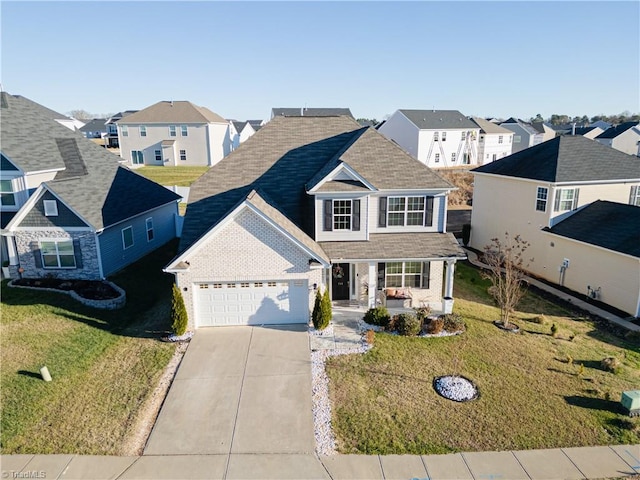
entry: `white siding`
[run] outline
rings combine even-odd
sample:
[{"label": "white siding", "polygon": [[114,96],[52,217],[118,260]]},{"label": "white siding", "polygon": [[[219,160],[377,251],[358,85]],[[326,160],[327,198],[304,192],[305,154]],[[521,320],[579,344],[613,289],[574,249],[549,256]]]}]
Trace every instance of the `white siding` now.
[{"label": "white siding", "polygon": [[[432,168],[439,168],[466,165],[476,165],[478,158],[478,145],[479,129],[444,129],[440,130],[420,130],[419,139],[419,155],[418,160]],[[469,163],[463,163],[463,153],[469,154]],[[433,139],[436,132],[438,133],[438,140]],[[436,154],[439,154],[439,161],[436,163]],[[463,142],[462,137],[463,131],[465,134],[465,139]],[[455,154],[455,161],[452,160],[452,154]],[[444,132],[446,140],[442,141]]]},{"label": "white siding", "polygon": [[410,154],[410,155],[419,160],[419,150],[418,135],[419,131],[415,124],[408,120],[400,111],[396,111],[378,130],[383,135],[396,143]]},{"label": "white siding", "polygon": [[[482,142],[479,138],[478,146],[479,150],[478,161],[479,166],[494,161],[493,156],[496,155],[496,161],[512,154],[513,140],[513,133],[497,134],[491,134],[479,134],[483,137]],[[499,137],[502,137],[503,142],[499,144]]]},{"label": "white siding", "polygon": [[[446,218],[447,196],[441,193],[437,194],[427,191],[421,192],[384,192],[370,198],[368,222],[369,226],[369,233],[403,233],[426,232],[446,232]],[[434,196],[433,219],[433,223],[431,227],[418,226],[392,227],[394,226],[378,227],[379,198],[393,196],[429,196]]]},{"label": "white siding", "polygon": [[[347,241],[368,240],[368,217],[367,213],[370,208],[369,196],[353,197],[349,197],[334,195],[317,195],[314,200],[316,241]],[[360,199],[360,230],[356,231],[340,230],[324,231],[324,199],[355,199]]]}]

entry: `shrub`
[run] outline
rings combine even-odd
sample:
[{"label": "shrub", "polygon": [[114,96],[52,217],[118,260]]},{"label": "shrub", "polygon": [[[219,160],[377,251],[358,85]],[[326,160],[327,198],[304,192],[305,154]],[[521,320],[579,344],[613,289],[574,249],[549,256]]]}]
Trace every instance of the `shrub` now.
[{"label": "shrub", "polygon": [[551,335],[554,337],[556,337],[558,333],[558,326],[554,323],[553,323],[550,329]]},{"label": "shrub", "polygon": [[547,320],[545,316],[544,315],[540,315],[533,318],[529,320],[534,323],[542,325],[546,325],[547,324]]},{"label": "shrub", "polygon": [[447,314],[442,316],[443,320],[443,326],[444,330],[451,333],[456,332],[465,331],[465,326],[464,322],[459,314],[455,313]]},{"label": "shrub", "polygon": [[386,307],[382,306],[371,308],[364,314],[364,321],[369,324],[378,326],[387,327],[389,323],[390,319],[390,315]]},{"label": "shrub", "polygon": [[367,330],[365,338],[365,340],[367,344],[371,345],[374,343],[375,339],[375,332],[372,330]]},{"label": "shrub", "polygon": [[421,306],[423,307],[414,308],[416,315],[418,319],[421,323],[425,323],[427,319],[427,318],[431,313],[431,307],[427,306]]},{"label": "shrub", "polygon": [[462,225],[462,235],[463,245],[468,246],[470,240],[471,228],[471,224],[466,223]]},{"label": "shrub", "polygon": [[396,315],[394,315],[390,318],[389,322],[385,328],[388,331],[396,331],[398,322],[399,316],[397,313]]},{"label": "shrub", "polygon": [[396,328],[399,334],[405,336],[415,336],[419,334],[422,327],[421,323],[415,315],[408,313],[403,313],[398,316],[396,324]]},{"label": "shrub", "polygon": [[428,334],[434,334],[432,335],[438,334],[442,332],[444,327],[444,320],[442,316],[430,320],[432,321],[430,321],[426,326],[426,330]]},{"label": "shrub", "polygon": [[621,362],[617,358],[613,357],[605,357],[601,362],[601,366],[603,370],[610,372],[615,374],[619,372],[621,367]]},{"label": "shrub", "polygon": [[321,295],[319,287],[316,291],[315,299],[312,314],[312,322],[315,329],[319,329],[321,313],[322,293]]},{"label": "shrub", "polygon": [[318,325],[315,327],[319,330],[324,330],[329,324],[332,317],[332,309],[331,302],[329,294],[329,290],[330,289],[326,288],[321,300],[320,307],[320,313],[318,321]]},{"label": "shrub", "polygon": [[184,335],[187,329],[188,323],[188,318],[186,309],[181,292],[174,282],[172,289],[171,319],[172,323],[172,330],[176,336]]}]

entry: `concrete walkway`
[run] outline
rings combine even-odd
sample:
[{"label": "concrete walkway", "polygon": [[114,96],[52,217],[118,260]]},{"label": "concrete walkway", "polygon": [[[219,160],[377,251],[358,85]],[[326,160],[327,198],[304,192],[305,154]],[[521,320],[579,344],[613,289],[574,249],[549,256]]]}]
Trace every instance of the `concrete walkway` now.
[{"label": "concrete walkway", "polygon": [[[640,333],[640,326],[635,324],[587,302],[553,287],[545,283],[531,277],[525,276],[525,278],[529,284],[534,286],[539,289],[549,293],[557,297],[570,303],[583,310],[591,313],[616,325],[631,331]],[[478,256],[474,251],[464,248],[468,258],[469,262],[478,267],[487,269],[487,265],[483,263],[479,260]]]}]

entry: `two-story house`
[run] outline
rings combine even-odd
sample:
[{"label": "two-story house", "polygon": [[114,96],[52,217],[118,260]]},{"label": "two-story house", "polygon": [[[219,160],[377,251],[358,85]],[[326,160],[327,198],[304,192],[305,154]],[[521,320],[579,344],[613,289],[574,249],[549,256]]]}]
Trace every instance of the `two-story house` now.
[{"label": "two-story house", "polygon": [[479,164],[478,149],[479,126],[456,110],[416,110],[402,109],[396,111],[381,125],[377,127],[379,132],[389,139],[396,143],[412,156],[427,166],[433,168],[453,167]]},{"label": "two-story house", "polygon": [[232,151],[232,142],[229,122],[219,115],[204,107],[197,106],[187,101],[162,101],[117,120],[121,157],[126,160],[128,165],[135,167],[145,165],[168,166],[210,166],[215,164]]},{"label": "two-story house", "polygon": [[106,140],[107,148],[119,148],[119,142],[117,122],[121,120],[123,117],[137,112],[137,110],[128,110],[123,112],[119,112],[115,114],[106,120],[105,124],[107,129]]},{"label": "two-story house", "polygon": [[[532,274],[567,287],[585,295],[598,288],[598,299],[633,315],[638,315],[640,295],[640,257],[628,249],[631,244],[640,245],[640,238],[625,223],[637,221],[640,204],[640,162],[637,158],[607,147],[581,136],[561,136],[473,170],[474,176],[474,193],[471,226],[471,246],[479,250],[490,244],[492,238],[503,238],[506,231],[512,236],[519,235],[532,244],[525,255],[533,260],[527,268]],[[604,227],[605,210],[617,221]],[[577,228],[582,229],[583,233],[577,234]]]},{"label": "two-story house", "polygon": [[[21,97],[2,92],[0,113],[2,118],[1,127],[2,243],[3,261],[8,260],[12,276],[36,278],[48,276],[73,279],[102,279],[128,265],[176,237],[176,224],[178,195],[120,165],[116,156],[82,136],[79,132],[66,128],[50,118],[45,107]],[[42,132],[36,143],[32,141],[32,131]]]},{"label": "two-story house", "polygon": [[[79,129],[85,138],[94,139],[106,139],[107,133],[106,118],[97,118],[91,120]],[[106,140],[105,143],[106,146]]]},{"label": "two-story house", "polygon": [[500,126],[493,122],[477,117],[470,117],[470,120],[474,122],[480,129],[478,143],[478,165],[492,162],[510,155],[512,151],[514,133]]},{"label": "two-story house", "polygon": [[522,120],[512,117],[507,120],[500,123],[500,126],[514,133],[512,152],[515,153],[541,143],[544,141],[544,130],[540,131],[532,126],[533,125]]},{"label": "two-story house", "polygon": [[329,288],[332,300],[347,300],[366,306],[374,306],[399,289],[413,306],[430,305],[439,310],[452,302],[454,264],[465,256],[452,234],[446,232],[447,196],[453,186],[370,127],[361,127],[349,117],[280,117],[274,118],[231,154],[216,165],[192,185],[178,255],[165,270],[174,274],[185,298],[191,327],[273,323],[307,323],[316,290]]},{"label": "two-story house", "polygon": [[640,156],[640,122],[626,122],[619,125],[611,127],[606,130],[595,138],[596,141],[604,145],[608,146],[625,153],[632,155]]}]

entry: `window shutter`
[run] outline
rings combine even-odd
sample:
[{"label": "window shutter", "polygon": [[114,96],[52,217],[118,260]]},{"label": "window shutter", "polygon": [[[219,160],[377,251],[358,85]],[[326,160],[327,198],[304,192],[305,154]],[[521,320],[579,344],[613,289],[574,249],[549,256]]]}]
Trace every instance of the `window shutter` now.
[{"label": "window shutter", "polygon": [[360,231],[360,201],[361,200],[357,199],[352,201],[352,230],[355,231]]},{"label": "window shutter", "polygon": [[82,269],[83,267],[82,258],[82,254],[80,246],[80,242],[79,239],[74,239],[73,241],[73,245],[75,260],[77,270],[78,269]]},{"label": "window shutter", "polygon": [[41,253],[39,245],[40,244],[36,241],[32,242],[31,243],[31,250],[34,256],[34,260],[36,268],[43,268]]},{"label": "window shutter", "polygon": [[574,210],[577,208],[578,204],[579,192],[579,188],[575,188],[574,191],[574,197],[573,201],[572,210]]},{"label": "window shutter", "polygon": [[637,186],[631,186],[630,191],[629,202],[627,202],[631,205],[635,205],[635,200],[637,196],[637,191],[639,187]]},{"label": "window shutter", "polygon": [[429,288],[430,282],[430,262],[423,262],[422,275],[422,288],[427,289]]},{"label": "window shutter", "polygon": [[426,197],[425,206],[425,226],[432,226],[433,224],[433,215],[434,201],[434,197],[432,196],[428,196]]},{"label": "window shutter", "polygon": [[327,199],[323,201],[324,205],[324,212],[323,217],[324,215],[323,230],[326,231],[332,231],[333,218],[332,217],[332,208],[333,208],[331,199]]},{"label": "window shutter", "polygon": [[383,263],[378,263],[377,287],[377,290],[382,290],[385,286],[385,264]]},{"label": "window shutter", "polygon": [[560,210],[561,191],[563,191],[559,189],[555,191],[554,210],[554,212],[556,212]]},{"label": "window shutter", "polygon": [[381,227],[386,227],[387,207],[387,197],[380,197],[379,200],[378,226]]}]

